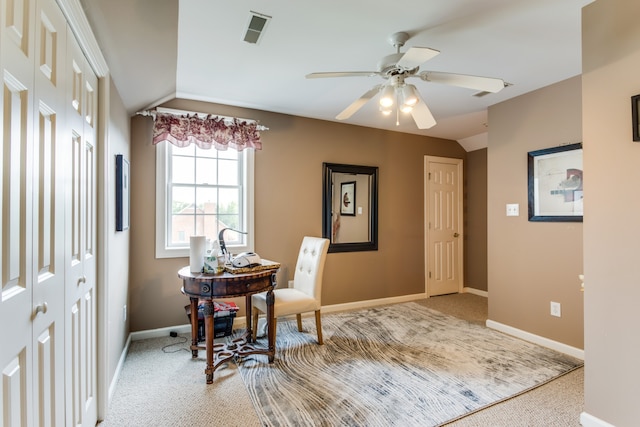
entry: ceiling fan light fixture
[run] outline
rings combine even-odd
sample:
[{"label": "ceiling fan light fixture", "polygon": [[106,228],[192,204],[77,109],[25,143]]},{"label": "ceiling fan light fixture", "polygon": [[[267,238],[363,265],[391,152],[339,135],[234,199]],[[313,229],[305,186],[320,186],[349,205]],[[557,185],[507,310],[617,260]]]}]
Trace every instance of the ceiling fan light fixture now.
[{"label": "ceiling fan light fixture", "polygon": [[413,106],[405,103],[400,106],[400,111],[404,113],[409,113],[413,110]]},{"label": "ceiling fan light fixture", "polygon": [[415,86],[411,85],[404,85],[401,90],[403,102],[403,104],[411,107],[417,104],[418,98],[416,92]]},{"label": "ceiling fan light fixture", "polygon": [[381,107],[390,107],[394,104],[395,100],[395,89],[394,87],[390,85],[385,85],[381,92],[381,96],[379,102],[379,103]]}]

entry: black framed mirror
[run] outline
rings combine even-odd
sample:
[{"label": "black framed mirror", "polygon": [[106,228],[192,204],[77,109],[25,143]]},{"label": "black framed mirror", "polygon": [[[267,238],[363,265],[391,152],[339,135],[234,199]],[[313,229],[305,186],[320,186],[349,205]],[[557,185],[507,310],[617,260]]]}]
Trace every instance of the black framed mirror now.
[{"label": "black framed mirror", "polygon": [[323,237],[330,240],[328,252],[374,251],[378,249],[378,167],[327,163],[323,163]]}]

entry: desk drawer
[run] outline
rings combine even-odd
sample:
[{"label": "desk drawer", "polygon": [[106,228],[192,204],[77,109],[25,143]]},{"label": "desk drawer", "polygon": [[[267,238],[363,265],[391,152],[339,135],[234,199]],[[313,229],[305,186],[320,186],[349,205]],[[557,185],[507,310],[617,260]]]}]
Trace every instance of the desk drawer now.
[{"label": "desk drawer", "polygon": [[195,279],[184,278],[184,291],[186,295],[204,298],[219,298],[241,296],[259,292],[266,291],[276,284],[275,273],[269,273],[256,277],[248,277],[228,276],[221,280],[221,277],[212,276],[206,279],[202,277]]}]

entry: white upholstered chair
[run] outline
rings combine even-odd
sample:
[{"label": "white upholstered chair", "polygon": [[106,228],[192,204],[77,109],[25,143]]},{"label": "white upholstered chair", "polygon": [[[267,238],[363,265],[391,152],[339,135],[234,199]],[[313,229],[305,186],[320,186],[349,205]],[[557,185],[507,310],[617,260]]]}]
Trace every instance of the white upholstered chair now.
[{"label": "white upholstered chair", "polygon": [[[315,312],[315,316],[318,344],[323,345],[320,308],[321,310],[321,292],[324,266],[330,240],[323,238],[304,236],[298,256],[293,280],[289,282],[289,288],[278,288],[274,290],[274,331],[276,331],[278,317],[296,314],[298,330],[302,333],[302,326],[301,313]],[[252,325],[254,341],[257,333],[258,316],[260,312],[266,314],[267,310],[266,297],[266,292],[252,295]]]}]

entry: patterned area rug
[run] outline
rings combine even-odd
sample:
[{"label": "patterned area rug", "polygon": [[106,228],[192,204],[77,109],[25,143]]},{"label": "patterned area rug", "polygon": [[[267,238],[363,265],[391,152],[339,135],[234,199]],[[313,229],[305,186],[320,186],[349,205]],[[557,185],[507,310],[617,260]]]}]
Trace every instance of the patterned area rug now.
[{"label": "patterned area rug", "polygon": [[405,303],[350,312],[323,315],[324,346],[317,345],[313,318],[304,319],[303,326],[308,333],[298,333],[295,319],[278,321],[277,350],[275,362],[269,365],[266,356],[251,356],[242,361],[239,370],[263,425],[272,426],[437,426],[517,395],[582,366],[582,361],[563,354],[427,308],[415,303]]}]

